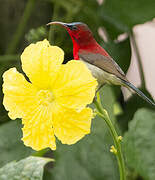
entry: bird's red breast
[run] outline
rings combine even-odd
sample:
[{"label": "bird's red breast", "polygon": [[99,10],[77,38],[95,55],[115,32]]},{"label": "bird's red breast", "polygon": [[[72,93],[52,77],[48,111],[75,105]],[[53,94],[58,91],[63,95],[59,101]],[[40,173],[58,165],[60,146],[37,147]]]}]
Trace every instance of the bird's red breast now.
[{"label": "bird's red breast", "polygon": [[72,39],[73,43],[73,55],[75,60],[79,60],[80,59],[79,54],[79,53],[82,54],[84,53],[85,54],[89,53],[100,54],[106,57],[110,57],[110,55],[98,44],[95,40],[88,44],[80,46],[81,45],[77,43],[75,39]]}]

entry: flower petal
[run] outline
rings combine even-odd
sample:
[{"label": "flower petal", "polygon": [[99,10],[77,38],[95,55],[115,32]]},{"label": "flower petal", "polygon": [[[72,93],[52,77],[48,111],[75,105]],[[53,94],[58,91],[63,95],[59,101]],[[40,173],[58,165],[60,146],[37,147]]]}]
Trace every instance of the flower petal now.
[{"label": "flower petal", "polygon": [[22,130],[23,130],[23,136],[22,140],[23,140],[25,145],[32,147],[33,149],[38,151],[39,150],[49,147],[53,150],[57,149],[56,148],[55,139],[53,130],[52,125],[52,112],[53,112],[50,106],[40,106],[32,113],[31,114],[32,116],[30,117],[29,115],[29,119],[23,119],[23,122],[24,126]]},{"label": "flower petal", "polygon": [[26,48],[25,49],[21,56],[22,66],[23,70],[29,78],[31,82],[35,85],[40,88],[48,88],[51,83],[55,80],[56,73],[61,65],[63,61],[64,55],[64,53],[62,49],[56,46],[51,46],[47,40],[42,41],[35,43],[37,44],[32,44],[30,45]]},{"label": "flower petal", "polygon": [[97,82],[95,78],[94,78],[89,70],[86,66],[82,61],[78,61],[72,60],[73,61],[69,61],[67,64],[63,65],[62,66],[60,70],[59,75],[57,78],[53,87],[53,91],[55,94],[59,103],[64,106],[66,107],[79,109],[79,110],[83,109],[86,105],[91,103],[92,102],[95,95],[96,88],[97,86]]},{"label": "flower petal", "polygon": [[27,114],[32,111],[35,107],[34,97],[36,96],[37,90],[31,83],[27,82],[23,75],[16,70],[16,68],[11,68],[3,74],[4,84],[3,83],[3,88],[4,96],[3,103],[7,111],[9,111],[9,113],[8,114],[11,119],[22,118]]},{"label": "flower petal", "polygon": [[93,113],[91,109],[89,108],[85,108],[80,112],[70,109],[66,109],[62,110],[59,114],[55,114],[53,120],[53,125],[54,133],[63,144],[73,144],[80,140],[81,138],[90,133],[91,124],[91,120],[93,116]]}]

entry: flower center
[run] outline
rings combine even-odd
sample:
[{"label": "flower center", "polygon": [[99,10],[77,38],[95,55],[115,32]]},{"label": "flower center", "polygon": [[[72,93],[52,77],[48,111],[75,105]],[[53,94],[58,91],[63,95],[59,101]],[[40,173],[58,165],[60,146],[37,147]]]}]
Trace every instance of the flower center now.
[{"label": "flower center", "polygon": [[37,97],[39,104],[39,105],[43,105],[47,106],[48,105],[54,101],[54,97],[51,91],[47,90],[41,90],[37,93]]}]

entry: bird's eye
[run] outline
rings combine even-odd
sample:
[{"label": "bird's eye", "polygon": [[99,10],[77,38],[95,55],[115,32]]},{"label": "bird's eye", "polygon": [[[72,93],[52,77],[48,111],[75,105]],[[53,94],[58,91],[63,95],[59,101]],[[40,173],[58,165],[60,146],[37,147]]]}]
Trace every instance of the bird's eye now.
[{"label": "bird's eye", "polygon": [[76,26],[72,26],[72,30],[76,30],[78,28]]},{"label": "bird's eye", "polygon": [[68,28],[70,28],[70,30],[77,30],[77,27],[74,25],[68,25]]}]

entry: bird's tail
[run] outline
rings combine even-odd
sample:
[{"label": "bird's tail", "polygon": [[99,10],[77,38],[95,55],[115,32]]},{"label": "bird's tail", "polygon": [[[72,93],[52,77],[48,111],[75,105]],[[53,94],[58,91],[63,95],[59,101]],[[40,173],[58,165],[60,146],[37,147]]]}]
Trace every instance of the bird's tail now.
[{"label": "bird's tail", "polygon": [[130,82],[123,80],[122,79],[123,84],[129,88],[130,88],[134,91],[142,98],[150,104],[154,106],[155,106],[155,103],[149,98],[141,91],[132,84]]}]

